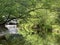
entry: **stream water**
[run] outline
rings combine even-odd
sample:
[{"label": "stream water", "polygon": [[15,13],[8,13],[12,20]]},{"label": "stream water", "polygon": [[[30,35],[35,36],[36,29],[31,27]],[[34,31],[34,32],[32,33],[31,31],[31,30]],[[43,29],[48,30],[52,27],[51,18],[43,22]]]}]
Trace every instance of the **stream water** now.
[{"label": "stream water", "polygon": [[8,29],[8,33],[11,34],[18,34],[18,30],[17,25],[6,25],[5,27],[9,28]]}]

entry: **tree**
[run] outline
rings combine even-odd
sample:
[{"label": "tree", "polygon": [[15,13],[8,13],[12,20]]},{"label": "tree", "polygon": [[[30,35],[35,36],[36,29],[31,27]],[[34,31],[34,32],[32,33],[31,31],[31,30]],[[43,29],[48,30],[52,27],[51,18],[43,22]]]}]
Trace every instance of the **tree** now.
[{"label": "tree", "polygon": [[[58,22],[58,25],[60,24],[60,20],[59,19],[60,19],[60,16],[59,15],[60,15],[60,12],[59,12],[60,11],[60,0],[0,0],[0,28],[1,30],[5,30],[6,29],[7,30],[4,26],[5,26],[6,23],[14,19],[18,19],[18,20],[23,22],[22,24],[25,23],[24,21],[30,22],[26,25],[26,27],[23,25],[24,29],[21,31],[28,30],[28,36],[30,34],[29,32],[30,32],[30,30],[33,30],[33,33],[32,34],[34,34],[35,32],[37,32],[37,34],[41,35],[42,34],[43,37],[45,38],[43,34],[46,34],[47,33],[47,34],[52,32],[52,25],[56,25],[56,22]],[[29,29],[33,27],[33,29]],[[20,23],[21,26],[21,23]],[[24,33],[25,36],[25,33]],[[33,23],[31,24],[31,23]],[[29,25],[27,26],[27,25]],[[49,32],[47,33],[47,32]],[[42,33],[40,34],[40,33]],[[59,12],[59,13],[58,13]],[[18,24],[19,25],[19,24]],[[32,26],[33,25],[33,26]],[[3,28],[4,28],[4,29]],[[35,41],[36,42],[36,41]],[[39,45],[40,45],[40,44]]]},{"label": "tree", "polygon": [[12,0],[14,1],[10,0],[0,0],[0,25],[4,24],[9,21],[13,19],[17,19],[18,18],[22,19],[27,18],[25,17],[29,15],[26,11],[28,10],[26,9],[28,8],[24,7],[25,6],[20,3],[23,1],[17,0]]}]

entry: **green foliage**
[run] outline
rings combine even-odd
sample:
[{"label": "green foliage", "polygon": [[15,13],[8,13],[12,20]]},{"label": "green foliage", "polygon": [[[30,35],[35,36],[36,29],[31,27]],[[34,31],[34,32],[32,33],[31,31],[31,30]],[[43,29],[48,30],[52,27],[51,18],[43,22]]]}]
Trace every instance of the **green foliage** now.
[{"label": "green foliage", "polygon": [[[60,19],[59,21],[60,17],[60,0],[3,0],[5,1],[1,0],[0,1],[0,24],[4,23],[8,18],[9,20],[13,18],[20,18],[18,19],[19,23],[18,26],[19,24],[19,32],[18,30],[19,34],[23,35],[21,36],[16,36],[18,35],[15,36],[14,34],[14,38],[12,35],[8,40],[9,44],[11,45],[59,45],[60,43],[59,44],[60,40],[59,42],[60,38],[59,40],[60,36],[59,37],[60,31],[59,33],[60,27],[59,29],[60,25]],[[11,44],[10,43],[11,41]]]},{"label": "green foliage", "polygon": [[11,0],[0,0],[0,24],[5,23],[3,22],[8,21],[8,18],[10,20],[16,18],[20,18],[21,19],[28,18],[25,16],[29,16],[27,15],[28,13],[27,14],[27,9],[28,8],[24,7],[25,6],[20,3],[23,1],[16,0],[18,1],[14,0],[13,1]]},{"label": "green foliage", "polygon": [[24,45],[25,41],[24,37],[22,35],[16,34],[11,35],[8,39],[8,44],[11,45]]}]

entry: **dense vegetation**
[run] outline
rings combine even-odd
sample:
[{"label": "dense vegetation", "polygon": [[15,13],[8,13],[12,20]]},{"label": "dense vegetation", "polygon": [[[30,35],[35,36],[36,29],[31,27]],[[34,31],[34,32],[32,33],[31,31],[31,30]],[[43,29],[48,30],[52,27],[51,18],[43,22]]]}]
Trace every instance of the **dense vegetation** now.
[{"label": "dense vegetation", "polygon": [[19,24],[18,25],[19,30],[18,31],[19,35],[10,35],[8,38],[8,35],[6,36],[7,40],[5,41],[0,41],[1,44],[2,42],[2,45],[4,44],[5,45],[5,44],[8,45],[60,45],[60,0],[0,0],[0,25],[2,25],[2,30],[3,28],[3,26],[8,22],[13,19],[18,19]]}]

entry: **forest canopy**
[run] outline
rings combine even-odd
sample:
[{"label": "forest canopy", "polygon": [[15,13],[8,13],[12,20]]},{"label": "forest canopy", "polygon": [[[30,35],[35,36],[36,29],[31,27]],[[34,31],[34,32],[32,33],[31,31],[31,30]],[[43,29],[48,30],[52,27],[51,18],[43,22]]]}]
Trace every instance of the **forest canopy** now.
[{"label": "forest canopy", "polygon": [[[19,27],[18,33],[23,36],[19,37],[17,37],[16,40],[13,38],[10,37],[9,40],[11,43],[10,45],[12,44],[12,45],[17,45],[17,44],[20,45],[18,44],[25,45],[38,45],[36,44],[41,45],[56,45],[54,44],[59,45],[60,44],[60,40],[59,37],[60,39],[59,33],[60,35],[60,0],[0,0],[0,25],[4,25],[8,22],[14,19],[17,19],[19,23],[18,24],[18,29]],[[23,43],[20,43],[20,38],[22,39],[21,42]],[[15,42],[17,40],[16,44],[15,43]],[[24,38],[21,38],[22,37]],[[11,39],[13,40],[10,40]]]}]

